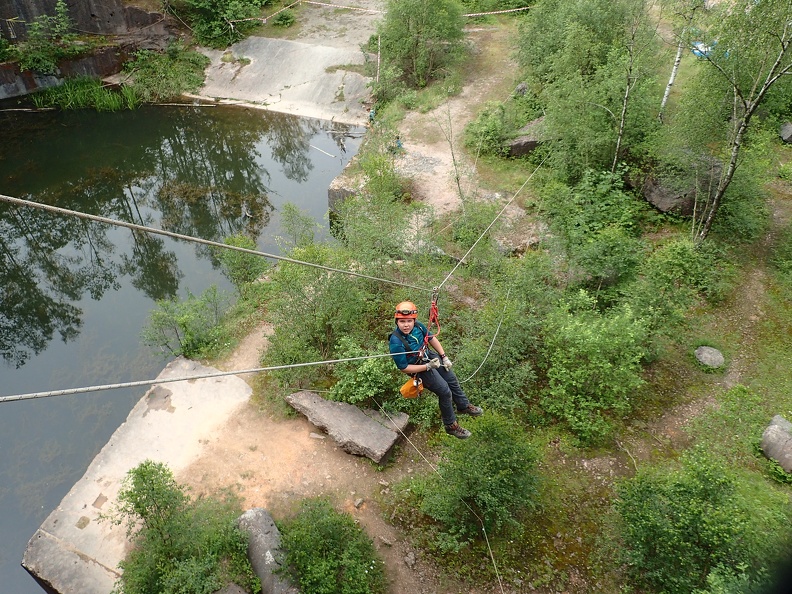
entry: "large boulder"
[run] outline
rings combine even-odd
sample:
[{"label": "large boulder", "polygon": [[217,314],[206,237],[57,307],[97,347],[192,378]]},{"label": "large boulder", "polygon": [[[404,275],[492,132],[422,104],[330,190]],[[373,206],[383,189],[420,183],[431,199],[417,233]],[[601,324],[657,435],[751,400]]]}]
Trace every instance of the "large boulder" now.
[{"label": "large boulder", "polygon": [[662,172],[651,172],[643,176],[628,179],[628,183],[634,188],[639,188],[645,199],[661,212],[689,216],[693,214],[696,201],[700,204],[705,204],[708,195],[712,196],[716,189],[722,170],[722,163],[713,157],[704,155],[697,158],[691,154],[690,161],[686,165],[672,168]]},{"label": "large boulder", "polygon": [[408,424],[409,418],[405,413],[391,414],[387,418],[377,411],[362,411],[349,403],[326,401],[314,392],[302,391],[288,395],[286,399],[289,404],[307,417],[310,422],[327,432],[339,445],[346,452],[354,455],[365,456],[378,463],[386,459]]},{"label": "large boulder", "polygon": [[511,157],[523,156],[533,152],[541,145],[544,140],[544,131],[543,129],[544,115],[527,124],[518,131],[518,136],[509,142],[508,153]]},{"label": "large boulder", "polygon": [[787,472],[792,474],[792,424],[780,415],[775,415],[763,433],[761,445],[764,454],[769,458],[776,461]]},{"label": "large boulder", "polygon": [[254,508],[245,512],[238,520],[238,524],[241,529],[248,533],[248,556],[254,571],[261,581],[262,587],[262,594],[292,594],[300,591],[288,581],[276,573],[282,566],[284,555],[281,549],[281,535],[270,514],[264,508]]},{"label": "large boulder", "polygon": [[718,350],[712,347],[706,346],[699,346],[694,352],[696,359],[704,366],[715,369],[722,367],[725,363],[725,359],[722,353]]},{"label": "large boulder", "polygon": [[788,122],[782,125],[780,129],[780,136],[783,142],[788,143],[792,143],[792,123]]}]

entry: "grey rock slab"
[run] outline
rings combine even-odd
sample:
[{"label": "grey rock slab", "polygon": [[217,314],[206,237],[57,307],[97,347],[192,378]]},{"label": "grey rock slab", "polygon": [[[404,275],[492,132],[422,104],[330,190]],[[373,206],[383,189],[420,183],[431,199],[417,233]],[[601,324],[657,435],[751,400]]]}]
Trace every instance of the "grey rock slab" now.
[{"label": "grey rock slab", "polygon": [[696,359],[705,366],[713,368],[718,368],[724,365],[725,360],[724,357],[720,351],[712,347],[705,346],[701,346],[694,350]]},{"label": "grey rock slab", "polygon": [[248,556],[254,571],[261,581],[262,587],[262,594],[291,594],[299,591],[287,581],[274,573],[283,563],[284,555],[281,549],[281,535],[270,514],[264,508],[253,508],[245,512],[238,520],[239,527],[249,534],[248,551]]},{"label": "grey rock slab", "polygon": [[787,473],[792,473],[792,424],[780,415],[775,415],[763,433],[761,445],[763,452],[767,457],[776,461]]},{"label": "grey rock slab", "polygon": [[[288,395],[286,399],[292,407],[306,416],[311,423],[327,432],[339,445],[346,452],[354,455],[365,456],[378,463],[385,459],[401,435],[384,424],[385,417],[373,418],[354,406],[346,403],[326,401],[317,394],[309,391],[302,391]],[[406,428],[407,415],[402,414],[392,418],[398,418],[397,424],[403,423]]]},{"label": "grey rock slab", "polygon": [[[248,403],[252,390],[245,381],[235,375],[157,384],[143,396],[88,467],[85,473],[49,515],[26,546],[22,565],[39,581],[55,593],[108,594],[117,575],[118,564],[126,555],[129,545],[124,526],[114,526],[110,521],[99,521],[99,514],[108,512],[115,501],[128,471],[148,459],[166,464],[176,476],[202,455],[207,443],[216,437],[229,418]],[[167,365],[156,379],[169,379],[216,372],[217,370],[179,357]]]},{"label": "grey rock slab", "polygon": [[779,132],[780,136],[785,143],[792,143],[792,123],[786,121],[781,127]]},{"label": "grey rock slab", "polygon": [[206,80],[197,98],[226,99],[259,104],[262,109],[354,125],[363,125],[368,118],[364,103],[371,95],[367,85],[370,79],[356,72],[339,68],[344,65],[363,65],[366,58],[359,48],[344,48],[316,45],[293,41],[260,37],[249,37],[230,47],[233,55],[250,61],[222,62],[223,50],[202,50],[212,61],[206,72]]}]

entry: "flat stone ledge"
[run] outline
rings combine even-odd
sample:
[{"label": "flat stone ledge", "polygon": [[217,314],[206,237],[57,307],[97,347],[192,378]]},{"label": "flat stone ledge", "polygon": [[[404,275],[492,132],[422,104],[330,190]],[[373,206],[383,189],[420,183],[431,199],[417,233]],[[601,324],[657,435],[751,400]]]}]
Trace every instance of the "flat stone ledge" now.
[{"label": "flat stone ledge", "polygon": [[306,416],[311,423],[328,433],[345,452],[355,455],[364,456],[378,463],[387,458],[393,447],[397,442],[409,421],[408,415],[401,413],[390,415],[390,420],[376,411],[370,410],[365,412],[352,405],[346,403],[326,401],[317,394],[309,391],[302,391],[291,394],[286,397],[287,402],[298,411]]},{"label": "flat stone ledge", "polygon": [[[83,476],[48,516],[30,540],[24,554],[22,565],[49,592],[56,594],[109,594],[118,575],[118,564],[125,556],[129,545],[124,527],[100,520],[100,514],[107,512],[115,502],[127,472],[146,459],[164,463],[177,475],[199,457],[209,439],[214,438],[231,416],[248,403],[252,390],[244,380],[236,375],[156,384],[139,400],[126,419],[91,463]],[[181,378],[218,371],[183,358],[177,358],[166,366],[157,379]]]}]

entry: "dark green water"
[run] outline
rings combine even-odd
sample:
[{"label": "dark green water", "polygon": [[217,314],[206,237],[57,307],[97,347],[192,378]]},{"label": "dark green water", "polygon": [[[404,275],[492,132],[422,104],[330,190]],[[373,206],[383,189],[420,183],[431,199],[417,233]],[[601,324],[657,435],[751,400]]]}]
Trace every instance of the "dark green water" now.
[{"label": "dark green water", "polygon": [[[235,108],[173,106],[110,114],[0,111],[0,193],[218,241],[237,231],[255,237],[261,250],[276,254],[280,207],[290,201],[326,226],[327,186],[357,150],[361,130],[327,122]],[[139,334],[156,299],[202,292],[212,284],[231,290],[205,246],[0,203],[0,396],[153,378],[167,362],[139,345]],[[119,390],[0,404],[0,590],[19,594],[42,592],[20,565],[27,540],[75,482],[145,390]]]}]

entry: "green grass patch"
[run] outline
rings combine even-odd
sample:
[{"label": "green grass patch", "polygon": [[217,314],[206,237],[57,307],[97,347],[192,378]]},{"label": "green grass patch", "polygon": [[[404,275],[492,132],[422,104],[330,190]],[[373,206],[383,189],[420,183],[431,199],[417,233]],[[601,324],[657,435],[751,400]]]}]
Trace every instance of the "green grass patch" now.
[{"label": "green grass patch", "polygon": [[115,111],[138,108],[140,101],[134,90],[128,87],[124,87],[119,90],[113,89],[103,84],[100,80],[88,77],[81,77],[72,79],[66,79],[62,85],[46,89],[32,95],[32,101],[38,108],[56,108],[64,110],[89,108],[99,111]]}]

